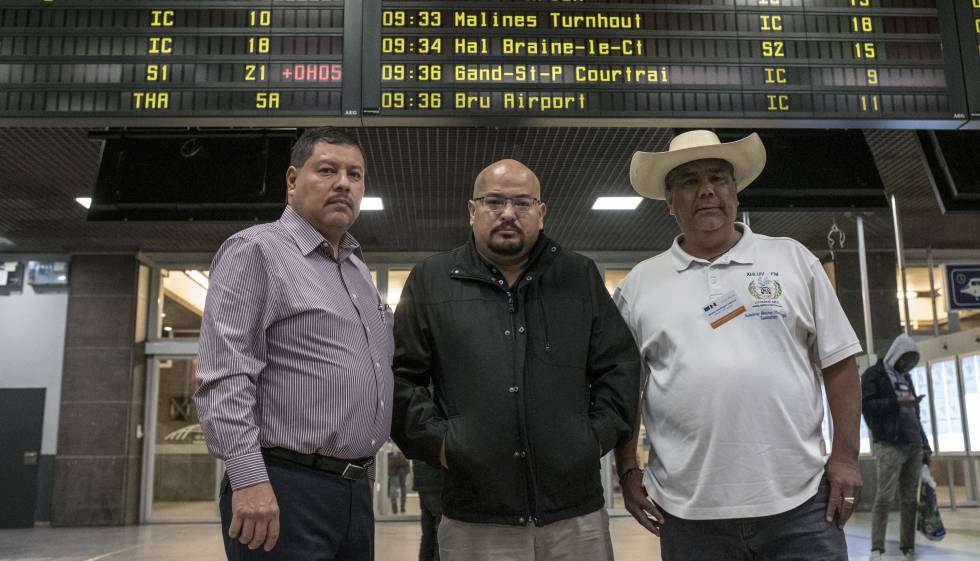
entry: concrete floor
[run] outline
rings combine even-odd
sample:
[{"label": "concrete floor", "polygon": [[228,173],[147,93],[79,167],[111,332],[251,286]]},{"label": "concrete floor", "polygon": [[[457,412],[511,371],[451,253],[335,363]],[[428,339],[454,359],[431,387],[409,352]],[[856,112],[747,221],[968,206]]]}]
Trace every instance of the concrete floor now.
[{"label": "concrete floor", "polygon": [[[224,558],[217,524],[158,524],[126,527],[38,528],[26,530],[0,530],[0,561],[220,561]],[[960,509],[956,512],[944,511],[942,515],[949,533],[943,542],[926,542],[919,533],[917,550],[922,561],[980,561],[980,509]],[[416,561],[419,535],[418,524],[411,522],[381,522],[376,525],[377,561]],[[648,534],[629,518],[612,518],[611,526],[617,561],[660,561],[659,546],[656,538]],[[846,532],[852,560],[861,561],[868,559],[870,539],[869,514],[861,513],[849,524]],[[889,526],[889,553],[897,553],[897,518],[893,517]],[[902,559],[898,554],[891,559]]]}]

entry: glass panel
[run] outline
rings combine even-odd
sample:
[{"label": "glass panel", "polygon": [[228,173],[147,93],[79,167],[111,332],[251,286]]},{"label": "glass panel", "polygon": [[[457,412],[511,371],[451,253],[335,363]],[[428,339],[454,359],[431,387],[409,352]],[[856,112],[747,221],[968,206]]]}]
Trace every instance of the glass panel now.
[{"label": "glass panel", "polygon": [[386,299],[387,303],[394,312],[400,299],[401,293],[410,273],[410,269],[391,269],[388,271],[387,294]]},{"label": "glass panel", "polygon": [[180,520],[210,520],[218,517],[217,502],[219,474],[218,461],[209,454],[204,441],[195,407],[191,398],[196,386],[193,359],[181,359],[157,360],[158,380],[155,427],[155,438],[152,453],[154,472],[151,500],[151,516],[155,519]]},{"label": "glass panel", "polygon": [[963,389],[966,408],[966,415],[970,436],[970,449],[974,452],[980,451],[980,354],[961,356],[960,361],[964,385]]},{"label": "glass panel", "polygon": [[931,411],[929,404],[931,399],[925,366],[921,365],[912,369],[910,373],[917,395],[925,396],[926,398],[920,401],[920,420],[932,450],[937,450],[933,435],[932,426],[933,424]]},{"label": "glass panel", "polygon": [[959,387],[956,374],[956,361],[953,357],[942,361],[931,362],[929,366],[933,381],[932,389],[936,412],[936,423],[938,431],[938,451],[944,453],[965,451],[965,442],[962,428],[959,395]]},{"label": "glass panel", "polygon": [[379,451],[377,458],[378,465],[377,476],[378,484],[374,487],[381,496],[378,514],[385,516],[396,516],[417,517],[420,513],[418,493],[414,490],[413,473],[413,466],[414,462],[407,459],[394,442],[390,441]]},{"label": "glass panel", "polygon": [[606,288],[610,294],[613,294],[615,290],[625,277],[629,273],[631,269],[627,268],[605,268],[604,279]]},{"label": "glass panel", "polygon": [[[930,297],[929,267],[906,267],[907,297],[912,331],[931,332],[933,322],[932,301]],[[936,315],[941,330],[948,327],[948,318],[944,302],[944,290],[943,281],[944,277],[941,267],[937,266],[933,268],[933,278],[936,291],[934,296],[936,300]],[[905,323],[904,308],[901,304],[902,281],[900,272],[897,272],[897,281],[900,317],[903,324]]]},{"label": "glass panel", "polygon": [[199,337],[208,283],[208,271],[192,269],[182,270],[174,270],[162,269],[161,273],[160,320],[161,331],[155,336],[165,338],[195,338]]}]

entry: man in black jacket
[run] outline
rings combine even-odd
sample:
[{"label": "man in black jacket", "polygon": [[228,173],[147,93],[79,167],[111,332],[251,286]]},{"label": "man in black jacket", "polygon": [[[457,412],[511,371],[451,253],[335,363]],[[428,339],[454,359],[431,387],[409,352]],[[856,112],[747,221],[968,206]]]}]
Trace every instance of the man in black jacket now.
[{"label": "man in black jacket", "polygon": [[873,508],[871,548],[873,561],[884,554],[886,529],[890,503],[898,489],[901,516],[900,529],[900,548],[907,558],[914,558],[915,521],[919,480],[922,462],[929,462],[930,447],[919,418],[919,402],[909,373],[920,360],[914,339],[904,334],[897,337],[884,357],[862,374],[862,404],[864,416],[876,446],[875,454],[877,478],[877,489]]},{"label": "man in black jacket", "polygon": [[640,369],[635,345],[592,260],[565,250],[542,233],[546,206],[540,199],[540,182],[531,170],[515,160],[494,162],[478,175],[468,207],[473,236],[468,243],[452,251],[432,256],[414,268],[404,288],[396,313],[395,402],[392,436],[407,456],[445,467],[444,515],[438,531],[442,561],[583,559],[601,561],[613,558],[600,476],[600,457],[630,436],[639,400]]}]

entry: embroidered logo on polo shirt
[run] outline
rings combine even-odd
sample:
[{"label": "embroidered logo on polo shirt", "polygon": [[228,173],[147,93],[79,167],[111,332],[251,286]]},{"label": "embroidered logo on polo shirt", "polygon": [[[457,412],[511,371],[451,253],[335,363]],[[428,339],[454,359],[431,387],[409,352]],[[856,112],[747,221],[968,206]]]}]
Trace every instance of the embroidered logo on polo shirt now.
[{"label": "embroidered logo on polo shirt", "polygon": [[783,290],[779,282],[768,276],[750,281],[748,288],[750,294],[757,300],[778,300],[782,294]]},{"label": "embroidered logo on polo shirt", "polygon": [[750,312],[745,317],[757,317],[763,320],[783,319],[788,316],[780,300],[784,290],[782,284],[774,277],[779,277],[777,272],[750,272],[746,275],[751,278],[748,287],[748,292],[756,300],[751,306]]}]

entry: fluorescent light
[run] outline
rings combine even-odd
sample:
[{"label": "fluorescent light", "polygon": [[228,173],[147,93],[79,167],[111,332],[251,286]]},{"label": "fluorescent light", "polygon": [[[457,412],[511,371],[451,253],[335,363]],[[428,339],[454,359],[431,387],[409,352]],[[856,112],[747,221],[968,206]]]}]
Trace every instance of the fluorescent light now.
[{"label": "fluorescent light", "polygon": [[642,201],[642,197],[598,197],[592,207],[593,210],[635,210]]},{"label": "fluorescent light", "polygon": [[75,201],[85,208],[89,209],[91,205],[92,199],[91,197],[75,197]]},{"label": "fluorescent light", "polygon": [[184,273],[195,282],[201,286],[205,289],[208,289],[209,285],[208,277],[204,275],[201,271],[197,270],[185,270]]},{"label": "fluorescent light", "polygon": [[377,197],[363,197],[360,208],[361,211],[379,211],[384,209],[383,202],[381,198]]},{"label": "fluorescent light", "polygon": [[[910,300],[918,298],[918,293],[913,290],[909,290],[905,293],[906,299]],[[902,296],[902,292],[898,291],[896,294],[897,299],[901,300]]]}]

